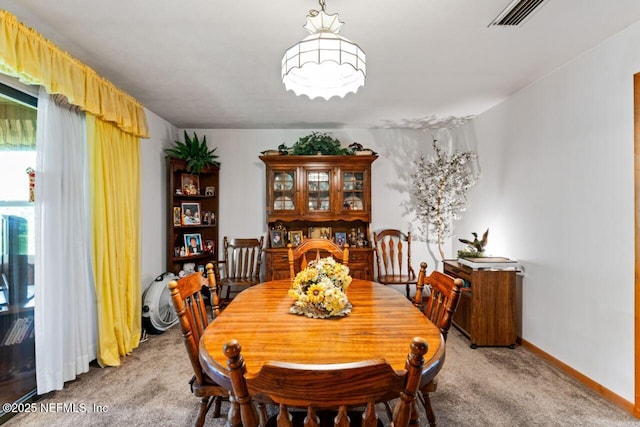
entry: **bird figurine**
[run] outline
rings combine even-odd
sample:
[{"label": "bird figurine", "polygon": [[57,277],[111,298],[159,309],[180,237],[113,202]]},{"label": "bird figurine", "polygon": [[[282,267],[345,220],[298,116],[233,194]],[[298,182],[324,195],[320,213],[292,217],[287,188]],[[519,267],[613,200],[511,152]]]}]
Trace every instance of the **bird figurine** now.
[{"label": "bird figurine", "polygon": [[466,239],[457,239],[462,243],[467,245],[475,252],[479,254],[484,252],[484,249],[487,244],[488,240],[488,236],[489,228],[483,234],[481,240],[478,240],[478,236],[476,232],[472,232],[474,239],[473,241]]}]

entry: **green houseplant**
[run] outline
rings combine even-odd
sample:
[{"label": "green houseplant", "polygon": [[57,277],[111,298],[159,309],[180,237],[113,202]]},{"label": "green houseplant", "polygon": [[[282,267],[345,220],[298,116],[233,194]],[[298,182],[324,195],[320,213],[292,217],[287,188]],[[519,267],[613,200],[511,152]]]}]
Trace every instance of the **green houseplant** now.
[{"label": "green houseplant", "polygon": [[[327,155],[342,155],[353,154],[350,150],[341,148],[341,143],[337,138],[332,137],[330,133],[313,132],[310,134],[299,138],[297,142],[289,149],[287,149],[292,155],[314,155],[318,154]],[[281,146],[279,149],[286,148]]]},{"label": "green houseplant", "polygon": [[192,173],[199,174],[203,168],[213,165],[220,166],[220,162],[216,160],[219,156],[215,154],[217,147],[211,150],[208,148],[205,135],[201,142],[194,131],[193,138],[189,138],[188,134],[184,130],[184,142],[179,141],[175,141],[175,146],[164,150],[165,153],[169,158],[185,160],[187,164],[187,171]]}]

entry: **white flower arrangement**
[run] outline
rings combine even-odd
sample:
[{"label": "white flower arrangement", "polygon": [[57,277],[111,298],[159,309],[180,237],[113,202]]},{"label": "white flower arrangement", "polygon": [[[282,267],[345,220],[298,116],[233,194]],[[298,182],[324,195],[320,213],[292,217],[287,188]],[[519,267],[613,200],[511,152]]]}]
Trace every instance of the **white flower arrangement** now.
[{"label": "white flower arrangement", "polygon": [[346,292],[352,280],[349,274],[349,268],[335,261],[332,257],[309,262],[308,266],[297,274],[288,293],[295,301],[290,310],[292,313],[304,315],[314,318],[325,318],[333,316],[344,316],[350,313],[352,307],[348,300]]},{"label": "white flower arrangement", "polygon": [[478,177],[474,174],[470,164],[478,158],[476,152],[455,150],[449,152],[438,145],[437,140],[433,139],[434,156],[427,158],[421,155],[416,163],[412,178],[411,197],[414,202],[412,208],[421,223],[420,229],[426,233],[430,242],[437,243],[442,260],[446,258],[442,247],[445,239],[452,235],[452,222],[460,218],[460,213],[466,209],[468,203],[466,198],[467,190],[476,184]]}]

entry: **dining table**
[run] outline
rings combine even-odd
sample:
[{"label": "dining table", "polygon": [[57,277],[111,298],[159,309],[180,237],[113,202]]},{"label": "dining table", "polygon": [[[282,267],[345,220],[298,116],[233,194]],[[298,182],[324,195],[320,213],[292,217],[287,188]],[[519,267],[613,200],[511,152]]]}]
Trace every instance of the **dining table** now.
[{"label": "dining table", "polygon": [[445,343],[439,329],[399,291],[372,281],[353,279],[347,291],[347,296],[352,306],[351,312],[344,317],[312,318],[289,312],[295,300],[287,294],[291,284],[290,278],[265,282],[251,287],[238,294],[208,326],[202,335],[199,346],[199,357],[204,371],[222,387],[232,390],[231,382],[227,368],[227,360],[223,352],[223,345],[234,338],[240,343],[247,375],[256,374],[265,363],[274,361],[304,364],[336,364],[383,358],[398,372],[404,372],[412,339],[417,336],[425,339],[428,345],[420,386],[425,385],[432,380],[442,367],[445,357]]}]

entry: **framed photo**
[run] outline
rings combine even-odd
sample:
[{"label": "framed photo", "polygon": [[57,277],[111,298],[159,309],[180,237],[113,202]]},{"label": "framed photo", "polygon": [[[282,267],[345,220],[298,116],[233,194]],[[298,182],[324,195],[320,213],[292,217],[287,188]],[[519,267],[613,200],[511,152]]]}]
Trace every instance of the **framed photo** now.
[{"label": "framed photo", "polygon": [[302,243],[303,239],[303,235],[302,231],[292,231],[290,232],[289,233],[289,242],[295,247],[299,246]]},{"label": "framed photo", "polygon": [[271,247],[274,248],[284,247],[284,240],[283,231],[281,230],[271,230],[270,233],[270,237]]},{"label": "framed photo", "polygon": [[205,190],[205,196],[215,196],[215,187],[206,187]]},{"label": "framed photo", "polygon": [[346,233],[344,232],[336,232],[335,235],[335,242],[338,246],[343,247],[346,242]]},{"label": "framed photo", "polygon": [[190,234],[185,234],[184,239],[186,250],[186,255],[197,255],[203,253],[202,238],[200,233],[192,233]]},{"label": "framed photo", "polygon": [[215,242],[212,240],[205,240],[204,243],[204,249],[203,247],[204,252],[206,252],[213,253],[214,251],[215,246]]},{"label": "framed photo", "polygon": [[181,202],[182,218],[182,225],[201,225],[201,219],[200,202]]},{"label": "framed photo", "polygon": [[308,231],[309,238],[322,238],[331,239],[332,235],[332,228],[330,227],[309,227],[309,233]]},{"label": "framed photo", "polygon": [[181,190],[184,195],[199,195],[200,193],[199,176],[194,174],[181,174]]},{"label": "framed photo", "polygon": [[179,207],[174,207],[173,210],[173,225],[175,226],[179,226],[182,224],[181,213],[181,208]]}]

